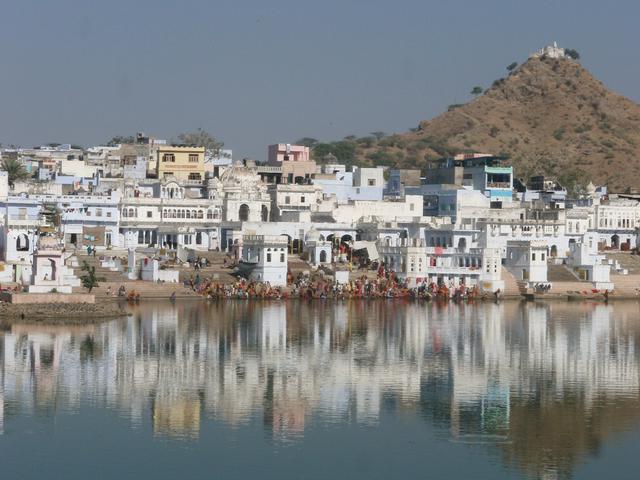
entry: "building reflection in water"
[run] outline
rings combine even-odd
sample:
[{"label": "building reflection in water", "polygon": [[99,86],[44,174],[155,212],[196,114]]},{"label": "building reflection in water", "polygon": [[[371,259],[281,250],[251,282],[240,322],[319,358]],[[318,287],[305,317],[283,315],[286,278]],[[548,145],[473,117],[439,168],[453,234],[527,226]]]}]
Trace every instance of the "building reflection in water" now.
[{"label": "building reflection in water", "polygon": [[596,450],[609,434],[629,428],[640,418],[638,305],[536,304],[513,303],[468,305],[407,304],[392,302],[249,303],[238,302],[140,306],[131,318],[88,327],[54,327],[14,325],[0,335],[0,434],[15,415],[53,416],[60,410],[75,412],[83,404],[114,409],[138,426],[150,419],[153,434],[197,439],[201,425],[208,417],[234,427],[261,420],[269,437],[279,440],[301,440],[306,429],[325,424],[377,424],[382,414],[409,413],[440,429],[453,441],[485,444],[507,462],[537,476],[562,476]]}]

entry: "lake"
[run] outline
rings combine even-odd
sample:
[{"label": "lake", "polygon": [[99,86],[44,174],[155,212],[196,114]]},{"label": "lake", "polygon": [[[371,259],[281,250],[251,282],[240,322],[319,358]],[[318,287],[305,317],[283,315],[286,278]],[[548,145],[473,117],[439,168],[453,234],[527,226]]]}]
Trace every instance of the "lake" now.
[{"label": "lake", "polygon": [[560,478],[599,479],[636,478],[640,469],[640,304],[632,301],[611,304],[503,302],[468,305],[405,302],[400,300],[318,302],[225,302],[141,303],[129,318],[85,326],[11,325],[0,333],[0,473],[3,479],[92,478],[174,479],[178,478],[377,479],[404,478]]}]

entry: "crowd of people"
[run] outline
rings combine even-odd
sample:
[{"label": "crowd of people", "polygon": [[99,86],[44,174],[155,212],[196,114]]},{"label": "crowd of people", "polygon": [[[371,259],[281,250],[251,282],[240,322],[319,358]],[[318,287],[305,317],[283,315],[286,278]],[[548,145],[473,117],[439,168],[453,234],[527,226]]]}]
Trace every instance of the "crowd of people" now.
[{"label": "crowd of people", "polygon": [[[372,279],[364,275],[359,278],[343,283],[337,282],[320,274],[311,276],[300,273],[296,276],[289,272],[286,287],[273,286],[268,282],[261,282],[242,279],[232,283],[223,283],[210,278],[202,278],[197,274],[184,283],[186,287],[207,298],[250,299],[254,298],[281,299],[288,298],[321,299],[327,298],[340,299],[362,298],[366,299],[383,298],[435,299],[470,300],[480,299],[485,296],[475,286],[468,288],[463,284],[456,286],[424,281],[413,287],[409,287],[406,282],[396,277],[393,273]],[[495,292],[493,296],[498,297],[499,292]]]}]

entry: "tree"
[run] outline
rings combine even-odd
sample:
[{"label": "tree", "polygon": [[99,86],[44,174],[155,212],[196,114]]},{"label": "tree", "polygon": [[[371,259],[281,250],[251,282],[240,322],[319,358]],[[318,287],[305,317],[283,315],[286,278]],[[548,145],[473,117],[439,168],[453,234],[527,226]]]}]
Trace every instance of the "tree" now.
[{"label": "tree", "polygon": [[88,293],[91,293],[92,289],[99,286],[99,281],[106,281],[106,279],[102,277],[97,277],[95,273],[95,266],[91,266],[84,260],[81,270],[87,273],[81,276],[81,281],[83,286],[88,289]]},{"label": "tree", "polygon": [[14,158],[3,158],[0,164],[0,170],[6,171],[8,176],[8,184],[13,187],[16,181],[22,181],[27,179],[31,176],[26,170],[22,163],[18,160]]},{"label": "tree", "polygon": [[381,139],[386,136],[386,133],[382,131],[375,131],[369,133],[379,141]]},{"label": "tree", "polygon": [[574,60],[578,60],[580,59],[580,55],[578,51],[574,49],[565,49],[565,55],[569,57]]},{"label": "tree", "polygon": [[215,156],[219,155],[224,143],[218,140],[210,134],[199,127],[195,132],[188,132],[179,134],[177,138],[184,145],[195,147],[204,147],[208,153]]},{"label": "tree", "polygon": [[478,86],[474,86],[470,93],[475,96],[479,95],[483,93],[483,91],[482,87]]},{"label": "tree", "polygon": [[303,137],[295,142],[296,145],[300,145],[305,146],[311,148],[315,147],[319,142],[318,140],[312,137]]},{"label": "tree", "polygon": [[517,62],[513,62],[507,66],[506,69],[510,72],[512,72],[518,65],[518,63]]},{"label": "tree", "polygon": [[112,138],[112,139],[108,141],[106,146],[116,146],[122,144],[134,144],[135,140],[134,136],[128,135],[130,136],[125,136],[117,135],[113,137]]}]

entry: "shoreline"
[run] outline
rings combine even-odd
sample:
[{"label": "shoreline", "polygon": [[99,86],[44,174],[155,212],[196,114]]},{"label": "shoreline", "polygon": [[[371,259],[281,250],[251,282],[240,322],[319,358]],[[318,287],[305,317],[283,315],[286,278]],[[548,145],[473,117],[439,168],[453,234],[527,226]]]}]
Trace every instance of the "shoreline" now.
[{"label": "shoreline", "polygon": [[14,323],[24,323],[50,325],[89,325],[105,321],[132,316],[131,307],[152,302],[175,305],[185,300],[195,300],[207,302],[243,302],[258,303],[312,301],[346,302],[393,301],[445,304],[451,303],[462,305],[509,302],[560,302],[580,304],[584,303],[599,304],[605,305],[619,301],[627,302],[632,301],[639,301],[640,297],[622,296],[617,297],[613,296],[607,300],[601,299],[584,299],[568,300],[564,295],[538,297],[529,299],[518,295],[509,295],[503,296],[498,299],[486,298],[454,300],[450,298],[430,298],[389,297],[315,298],[296,297],[280,298],[209,298],[202,296],[191,295],[178,298],[174,301],[158,297],[142,298],[137,302],[131,302],[121,297],[109,297],[101,298],[94,304],[66,304],[62,303],[42,304],[18,304],[0,303],[0,325],[10,325]]},{"label": "shoreline", "polygon": [[100,300],[95,303],[78,303],[74,304],[62,303],[22,304],[0,303],[0,316],[3,321],[15,322],[17,320],[24,323],[69,324],[88,324],[105,320],[126,317],[132,314],[120,305],[115,306],[110,302]]}]

